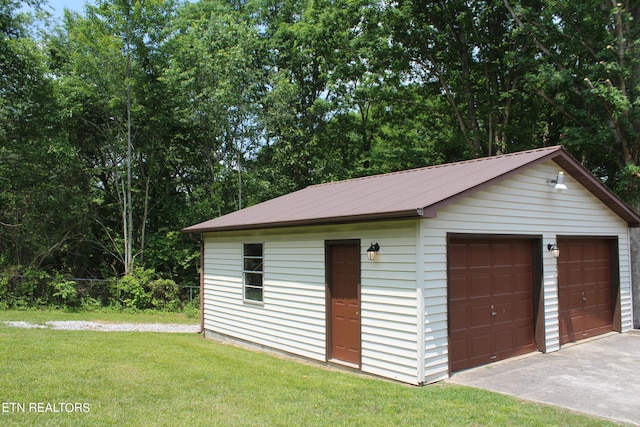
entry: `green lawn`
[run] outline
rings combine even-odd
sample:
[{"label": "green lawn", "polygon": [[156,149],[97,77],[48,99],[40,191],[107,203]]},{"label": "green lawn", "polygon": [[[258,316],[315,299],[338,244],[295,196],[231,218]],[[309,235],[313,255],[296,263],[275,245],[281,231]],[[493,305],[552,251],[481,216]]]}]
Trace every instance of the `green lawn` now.
[{"label": "green lawn", "polygon": [[[508,397],[475,389],[445,384],[416,387],[331,370],[217,343],[192,334],[131,333],[12,328],[0,322],[0,426],[225,426],[403,426],[522,425],[527,426],[614,425],[549,406],[527,403]],[[0,320],[35,320],[27,315],[9,319],[7,312],[0,312]]]}]

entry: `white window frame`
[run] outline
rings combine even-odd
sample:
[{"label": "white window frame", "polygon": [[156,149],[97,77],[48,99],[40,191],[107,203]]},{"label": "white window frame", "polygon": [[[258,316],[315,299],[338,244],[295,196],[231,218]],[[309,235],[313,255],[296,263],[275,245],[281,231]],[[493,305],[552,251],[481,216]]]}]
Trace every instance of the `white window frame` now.
[{"label": "white window frame", "polygon": [[[259,304],[264,304],[264,242],[244,242],[242,249],[242,266],[243,288],[243,301],[248,303]],[[256,246],[260,244],[260,255],[247,254],[247,246]],[[248,297],[248,290],[260,290],[259,299]],[[260,276],[260,284],[252,284],[248,278],[252,276]]]}]

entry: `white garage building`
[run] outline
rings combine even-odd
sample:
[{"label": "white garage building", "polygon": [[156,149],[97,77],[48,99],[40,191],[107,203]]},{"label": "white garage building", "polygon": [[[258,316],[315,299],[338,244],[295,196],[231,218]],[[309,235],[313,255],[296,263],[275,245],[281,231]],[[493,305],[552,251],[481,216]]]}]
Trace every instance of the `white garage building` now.
[{"label": "white garage building", "polygon": [[203,328],[207,337],[247,343],[319,361],[348,366],[365,372],[417,385],[445,379],[453,372],[534,351],[553,352],[569,342],[612,331],[624,332],[632,328],[629,227],[640,226],[640,217],[605,187],[560,146],[312,186],[182,230],[200,235],[203,243],[202,294]]}]

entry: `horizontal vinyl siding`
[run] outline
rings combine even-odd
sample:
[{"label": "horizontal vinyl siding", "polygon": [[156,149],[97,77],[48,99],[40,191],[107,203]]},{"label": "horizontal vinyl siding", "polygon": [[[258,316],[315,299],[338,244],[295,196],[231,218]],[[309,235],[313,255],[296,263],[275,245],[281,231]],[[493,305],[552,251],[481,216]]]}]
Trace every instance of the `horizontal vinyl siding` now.
[{"label": "horizontal vinyl siding", "polygon": [[401,228],[391,228],[380,222],[380,228],[361,242],[365,250],[371,242],[380,244],[380,250],[375,261],[368,261],[364,252],[361,264],[361,321],[362,371],[414,384],[419,383],[418,370],[416,264],[416,230],[415,221],[404,221]]},{"label": "horizontal vinyl siding", "polygon": [[543,244],[543,270],[545,337],[547,352],[559,349],[557,276],[556,259],[546,249],[546,244],[558,241],[556,236],[619,236],[620,286],[623,330],[630,329],[632,320],[630,291],[629,250],[628,229],[626,224],[588,191],[583,188],[566,173],[567,190],[557,193],[545,181],[554,178],[560,169],[556,164],[550,161],[525,171],[521,174],[465,198],[438,211],[436,218],[422,220],[420,240],[424,243],[423,264],[422,268],[425,334],[425,356],[424,360],[425,382],[432,382],[448,377],[448,345],[446,312],[447,306],[447,233],[506,234],[541,236]]},{"label": "horizontal vinyl siding", "polygon": [[[323,257],[323,246],[313,242],[298,240],[285,247],[278,241],[256,236],[236,236],[222,238],[205,238],[205,329],[242,340],[317,360],[325,360],[325,349],[324,271],[321,267],[308,261]],[[242,258],[242,245],[247,242],[260,242],[264,243],[263,256],[263,304],[243,301]]]},{"label": "horizontal vinyl siding", "polygon": [[[361,325],[362,371],[415,384],[419,382],[418,376],[416,274],[416,221],[392,221],[376,223],[293,228],[289,229],[211,234],[205,238],[205,266],[204,270],[205,290],[205,329],[234,338],[321,361],[326,361],[326,300],[325,277],[325,241],[359,239],[361,243]],[[260,305],[242,301],[242,242],[264,242],[264,303]],[[367,260],[366,250],[371,242],[378,242],[381,248],[376,261]]]}]

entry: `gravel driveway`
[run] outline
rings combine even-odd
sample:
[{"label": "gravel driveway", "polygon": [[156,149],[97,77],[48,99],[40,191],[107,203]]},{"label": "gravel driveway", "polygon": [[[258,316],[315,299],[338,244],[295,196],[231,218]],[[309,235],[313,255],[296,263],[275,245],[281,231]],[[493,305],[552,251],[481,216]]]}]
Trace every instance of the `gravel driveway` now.
[{"label": "gravel driveway", "polygon": [[4,321],[4,325],[23,328],[48,328],[58,330],[87,330],[111,332],[125,332],[129,331],[138,332],[154,332],[177,333],[197,333],[200,329],[200,325],[170,324],[152,324],[130,323],[101,323],[89,321],[49,321],[42,324],[38,324],[21,321]]}]

